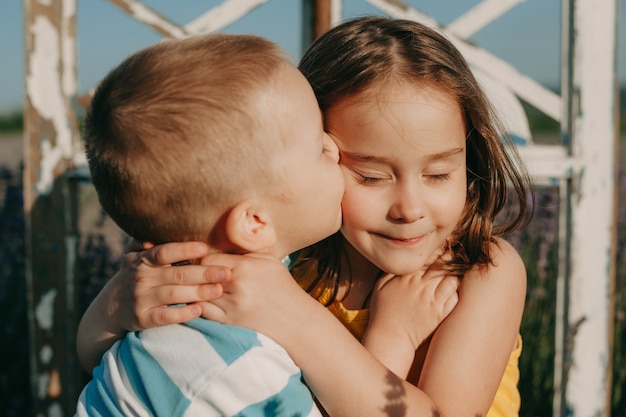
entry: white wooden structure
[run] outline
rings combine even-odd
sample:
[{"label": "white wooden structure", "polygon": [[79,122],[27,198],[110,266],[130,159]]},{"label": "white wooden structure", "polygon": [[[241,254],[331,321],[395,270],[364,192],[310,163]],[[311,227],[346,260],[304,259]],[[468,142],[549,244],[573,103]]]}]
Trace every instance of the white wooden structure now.
[{"label": "white wooden structure", "polygon": [[[469,36],[525,0],[484,0],[444,28],[430,17],[398,0],[364,0],[392,17],[413,19],[442,30],[464,54],[509,122],[510,131],[523,142],[519,149],[527,160],[535,181],[559,186],[561,196],[558,293],[557,301],[554,416],[601,417],[610,415],[613,300],[615,267],[618,113],[616,54],[618,0],[562,0],[562,72],[561,95],[555,94],[500,59],[468,42]],[[76,386],[78,367],[74,353],[74,330],[77,324],[74,279],[76,251],[75,203],[73,199],[73,172],[84,165],[74,108],[77,100],[76,0],[23,0],[25,16],[26,68],[24,197],[27,223],[27,280],[32,341],[31,370],[36,416],[71,416],[80,387]],[[271,0],[227,0],[185,25],[177,25],[137,0],[108,0],[113,4],[166,37],[179,38],[199,33],[218,31],[255,8]],[[521,98],[561,124],[562,144],[551,146],[535,144],[517,97]],[[303,9],[311,15],[310,24],[303,29],[311,38],[342,19],[342,0],[303,0]],[[568,336],[574,338],[570,370],[564,373],[564,341]],[[64,219],[63,224],[52,225],[46,218],[51,215]]]}]

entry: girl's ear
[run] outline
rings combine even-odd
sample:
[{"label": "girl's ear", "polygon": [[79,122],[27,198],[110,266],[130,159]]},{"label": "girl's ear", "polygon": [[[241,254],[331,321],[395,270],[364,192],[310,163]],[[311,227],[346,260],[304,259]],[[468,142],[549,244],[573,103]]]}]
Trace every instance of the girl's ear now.
[{"label": "girl's ear", "polygon": [[247,200],[236,205],[228,214],[226,220],[226,235],[232,244],[244,252],[255,252],[264,250],[272,247],[276,242],[276,233],[267,212],[265,211],[252,200]]}]

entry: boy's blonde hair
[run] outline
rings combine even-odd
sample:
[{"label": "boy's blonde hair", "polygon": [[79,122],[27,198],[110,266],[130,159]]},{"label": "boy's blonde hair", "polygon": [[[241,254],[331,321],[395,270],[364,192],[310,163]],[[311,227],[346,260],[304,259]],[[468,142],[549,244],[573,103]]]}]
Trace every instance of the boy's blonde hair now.
[{"label": "boy's blonde hair", "polygon": [[129,57],[107,75],[99,85],[88,109],[85,124],[84,139],[92,180],[104,209],[123,230],[136,239],[156,243],[191,240],[209,241],[209,233],[222,214],[255,189],[265,186],[277,174],[268,167],[279,142],[272,138],[271,122],[258,115],[264,92],[276,85],[280,68],[288,63],[282,50],[275,44],[260,37],[245,35],[212,34],[180,40],[165,41],[142,50]]}]

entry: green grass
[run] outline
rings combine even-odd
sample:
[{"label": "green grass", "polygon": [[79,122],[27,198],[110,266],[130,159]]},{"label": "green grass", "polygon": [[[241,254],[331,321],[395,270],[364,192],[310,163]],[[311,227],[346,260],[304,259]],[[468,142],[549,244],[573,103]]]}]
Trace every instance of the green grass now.
[{"label": "green grass", "polygon": [[23,127],[23,114],[19,111],[15,111],[5,114],[0,114],[0,133],[14,133],[22,131]]}]

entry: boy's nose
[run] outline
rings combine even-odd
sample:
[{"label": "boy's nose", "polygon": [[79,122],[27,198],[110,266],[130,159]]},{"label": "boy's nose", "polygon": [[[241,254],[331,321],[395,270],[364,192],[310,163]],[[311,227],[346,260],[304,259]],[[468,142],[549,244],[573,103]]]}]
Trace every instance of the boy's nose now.
[{"label": "boy's nose", "polygon": [[339,151],[338,147],[335,142],[328,134],[324,133],[324,145],[327,149],[328,154],[338,163],[339,161]]}]

